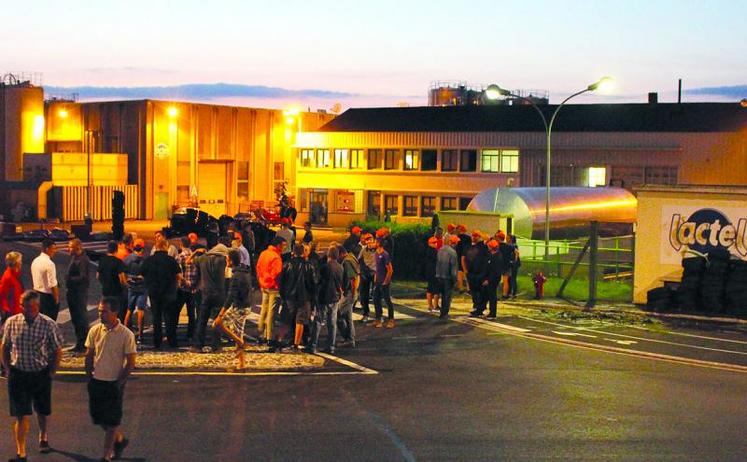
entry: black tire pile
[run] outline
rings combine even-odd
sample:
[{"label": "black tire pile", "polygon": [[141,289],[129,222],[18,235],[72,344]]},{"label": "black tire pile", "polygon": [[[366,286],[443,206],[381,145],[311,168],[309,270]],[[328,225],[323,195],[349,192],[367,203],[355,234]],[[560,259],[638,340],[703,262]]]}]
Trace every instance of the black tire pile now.
[{"label": "black tire pile", "polygon": [[729,273],[726,280],[725,295],[725,303],[727,312],[739,315],[747,315],[747,261],[734,260],[730,262]]},{"label": "black tire pile", "polygon": [[652,289],[648,293],[648,308],[660,312],[675,310],[692,312],[696,311],[712,313],[726,313],[734,315],[747,315],[747,261],[731,260],[729,252],[724,249],[717,249],[710,252],[707,257],[696,256],[684,258],[682,262],[683,272],[682,280],[675,289],[669,286]]}]

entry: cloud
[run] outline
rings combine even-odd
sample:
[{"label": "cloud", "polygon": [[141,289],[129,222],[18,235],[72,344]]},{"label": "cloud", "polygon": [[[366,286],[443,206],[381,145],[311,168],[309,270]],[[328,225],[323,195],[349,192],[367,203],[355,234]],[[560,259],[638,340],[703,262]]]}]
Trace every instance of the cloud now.
[{"label": "cloud", "polygon": [[104,73],[116,72],[117,73],[142,73],[144,72],[160,74],[175,74],[179,72],[172,69],[143,67],[129,66],[125,66],[123,67],[94,67],[81,69],[81,72]]},{"label": "cloud", "polygon": [[170,86],[114,87],[80,86],[70,87],[59,87],[53,86],[45,87],[45,91],[51,94],[64,94],[77,93],[81,100],[109,98],[114,99],[177,99],[193,101],[209,101],[220,98],[252,97],[257,98],[304,98],[308,97],[329,99],[354,97],[359,95],[354,93],[338,92],[319,89],[309,89],[295,90],[277,87],[221,83],[212,84],[190,84]]},{"label": "cloud", "polygon": [[737,101],[747,97],[747,85],[737,85],[733,86],[703,87],[683,90],[683,93],[690,95],[705,95],[723,98]]}]

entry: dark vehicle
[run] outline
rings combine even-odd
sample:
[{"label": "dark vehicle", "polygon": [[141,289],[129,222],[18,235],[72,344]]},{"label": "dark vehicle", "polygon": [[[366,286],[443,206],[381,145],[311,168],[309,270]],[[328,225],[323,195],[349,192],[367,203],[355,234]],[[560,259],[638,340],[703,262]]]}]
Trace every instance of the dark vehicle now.
[{"label": "dark vehicle", "polygon": [[255,247],[257,254],[267,247],[275,236],[276,232],[268,227],[265,223],[258,221],[253,213],[239,213],[234,216],[233,221],[237,229],[243,229],[248,224],[251,228],[255,238]]},{"label": "dark vehicle", "polygon": [[68,241],[73,237],[66,229],[58,228],[53,228],[49,233],[49,238],[55,242]]},{"label": "dark vehicle", "polygon": [[40,242],[50,237],[49,232],[45,229],[33,229],[23,233],[23,240],[30,242]]},{"label": "dark vehicle", "polygon": [[209,228],[212,223],[219,224],[218,219],[201,210],[191,207],[183,207],[176,210],[173,214],[170,220],[170,226],[164,229],[164,234],[168,237],[183,236],[193,232],[202,237],[207,237]]}]

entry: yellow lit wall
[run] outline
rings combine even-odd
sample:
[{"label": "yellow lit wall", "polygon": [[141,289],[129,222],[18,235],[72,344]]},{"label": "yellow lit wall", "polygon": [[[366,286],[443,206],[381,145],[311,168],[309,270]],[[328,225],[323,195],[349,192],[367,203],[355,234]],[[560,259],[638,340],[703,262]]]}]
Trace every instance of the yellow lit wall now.
[{"label": "yellow lit wall", "polygon": [[47,134],[47,141],[80,141],[82,138],[82,122],[81,105],[76,103],[59,102],[48,103],[46,114]]},{"label": "yellow lit wall", "polygon": [[[111,186],[127,184],[127,154],[93,153],[91,157],[91,184],[98,186]],[[83,153],[52,153],[52,180],[55,186],[87,186],[87,155]]]},{"label": "yellow lit wall", "polygon": [[3,103],[0,109],[4,111],[5,126],[1,128],[4,132],[4,159],[3,166],[4,174],[2,179],[9,181],[19,181],[23,179],[23,153],[43,153],[45,141],[43,91],[41,87],[12,86],[3,88]]}]

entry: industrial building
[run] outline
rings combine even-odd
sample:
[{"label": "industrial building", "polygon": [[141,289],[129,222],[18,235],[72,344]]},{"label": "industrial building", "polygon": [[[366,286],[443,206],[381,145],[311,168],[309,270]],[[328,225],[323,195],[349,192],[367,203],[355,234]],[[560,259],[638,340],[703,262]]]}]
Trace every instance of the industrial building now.
[{"label": "industrial building", "polygon": [[[545,186],[546,132],[541,119],[533,107],[526,105],[466,105],[438,107],[350,109],[314,132],[298,133],[295,188],[300,213],[314,222],[341,225],[370,216],[382,217],[386,214],[401,221],[426,219],[439,210],[463,210],[479,191],[496,187]],[[619,186],[628,189],[644,184],[663,185],[695,184],[710,185],[747,185],[747,109],[738,103],[658,103],[653,96],[648,104],[595,104],[567,105],[562,108],[552,131],[551,186]],[[539,106],[549,119],[556,105]]]},{"label": "industrial building", "polygon": [[244,211],[255,205],[274,204],[276,188],[285,183],[292,185],[295,180],[295,136],[301,130],[315,130],[333,118],[333,114],[238,107],[157,100],[81,102],[66,98],[45,100],[43,88],[26,79],[0,83],[0,189],[8,191],[0,200],[0,214],[8,216],[23,202],[35,218],[59,218],[66,221],[81,220],[87,212],[96,220],[110,217],[113,190],[125,191],[127,218],[164,219],[178,206],[196,205],[216,216]]}]

